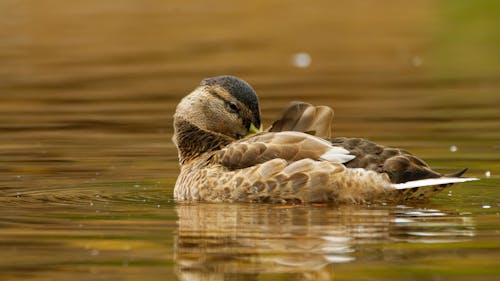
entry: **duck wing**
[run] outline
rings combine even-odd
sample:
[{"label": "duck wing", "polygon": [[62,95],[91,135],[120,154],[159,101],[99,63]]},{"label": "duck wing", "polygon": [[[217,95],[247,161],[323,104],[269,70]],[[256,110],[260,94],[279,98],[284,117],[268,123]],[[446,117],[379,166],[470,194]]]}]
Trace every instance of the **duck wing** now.
[{"label": "duck wing", "polygon": [[467,169],[461,170],[453,174],[447,175],[434,171],[422,160],[405,150],[396,148],[387,147],[362,138],[349,138],[341,137],[331,138],[333,127],[333,118],[334,114],[333,109],[327,106],[316,106],[302,102],[293,102],[289,106],[283,113],[282,117],[273,123],[268,131],[272,132],[287,131],[296,131],[308,133],[323,138],[327,139],[335,146],[341,147],[349,151],[355,158],[343,164],[349,168],[361,168],[387,174],[393,183],[401,183],[418,180],[445,177],[460,177]]},{"label": "duck wing", "polygon": [[338,163],[344,163],[353,159],[355,156],[351,155],[347,150],[339,146],[334,146],[329,142],[323,139],[301,132],[287,131],[283,132],[267,132],[255,135],[248,138],[237,141],[214,153],[211,160],[232,170],[246,168],[275,159],[282,159],[290,163],[296,161],[303,159],[322,160]]},{"label": "duck wing", "polygon": [[292,102],[289,106],[283,113],[281,118],[275,121],[268,130],[270,132],[293,131],[308,133],[324,139],[328,139],[332,137],[333,127],[333,121],[334,113],[333,109],[327,106],[316,106],[303,102]]},{"label": "duck wing", "polygon": [[339,137],[330,139],[331,143],[335,146],[342,147],[357,157],[344,164],[348,167],[353,168],[361,168],[387,174],[393,183],[402,183],[410,181],[433,178],[439,178],[445,175],[432,170],[427,163],[405,150],[396,148],[387,147],[370,141],[365,139],[357,138],[351,138]]}]

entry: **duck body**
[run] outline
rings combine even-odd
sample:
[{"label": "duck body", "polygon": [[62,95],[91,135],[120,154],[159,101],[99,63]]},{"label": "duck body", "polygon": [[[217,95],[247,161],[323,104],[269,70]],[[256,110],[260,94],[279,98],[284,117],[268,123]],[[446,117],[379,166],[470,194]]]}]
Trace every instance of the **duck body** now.
[{"label": "duck body", "polygon": [[[315,148],[316,142],[320,144],[321,140],[307,134],[298,132],[281,132],[277,133],[263,133],[232,143],[223,149],[207,153],[181,166],[181,171],[175,187],[175,198],[180,201],[235,202],[258,202],[281,203],[320,202],[359,203],[368,201],[378,201],[390,198],[394,200],[398,197],[397,190],[391,188],[387,175],[361,169],[349,169],[342,164],[320,159],[320,152],[306,150],[309,145]],[[325,143],[324,147],[325,151],[333,149],[335,154],[336,148]]]},{"label": "duck body", "polygon": [[199,87],[180,102],[174,115],[174,132],[173,140],[178,149],[181,170],[174,189],[174,196],[177,201],[184,202],[202,201],[207,202],[259,202],[282,203],[327,202],[343,203],[398,202],[414,199],[423,199],[455,182],[462,182],[468,179],[445,177],[431,170],[423,161],[404,151],[386,148],[362,139],[331,138],[333,111],[327,107],[316,107],[303,103],[292,105],[285,112],[282,118],[275,122],[267,132],[260,132],[260,114],[257,95],[250,85],[238,78],[231,76],[221,76],[203,80]]}]

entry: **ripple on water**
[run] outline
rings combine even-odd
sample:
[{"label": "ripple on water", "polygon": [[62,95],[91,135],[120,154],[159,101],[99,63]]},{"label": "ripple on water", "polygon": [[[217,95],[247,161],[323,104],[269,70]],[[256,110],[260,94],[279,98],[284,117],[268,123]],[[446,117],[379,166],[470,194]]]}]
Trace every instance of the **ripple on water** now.
[{"label": "ripple on water", "polygon": [[122,183],[102,184],[86,184],[78,186],[67,186],[47,188],[32,188],[12,189],[4,190],[3,196],[0,196],[0,203],[4,206],[14,205],[19,206],[40,206],[40,203],[52,205],[83,206],[87,205],[91,207],[99,205],[120,204],[152,204],[156,206],[159,202],[169,203],[173,201],[171,194],[166,187],[161,184],[147,182],[140,185],[127,182]]}]

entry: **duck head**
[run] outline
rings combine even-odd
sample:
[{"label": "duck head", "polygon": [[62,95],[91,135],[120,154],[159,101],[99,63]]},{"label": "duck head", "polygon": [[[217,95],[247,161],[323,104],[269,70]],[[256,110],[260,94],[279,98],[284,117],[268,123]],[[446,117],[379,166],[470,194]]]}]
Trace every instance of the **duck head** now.
[{"label": "duck head", "polygon": [[259,104],[257,95],[251,86],[243,80],[233,76],[219,76],[202,80],[201,84],[178,104],[174,116],[174,133],[173,140],[178,149],[181,163],[194,158],[205,152],[219,149],[228,144],[249,134],[258,132],[261,127]]}]

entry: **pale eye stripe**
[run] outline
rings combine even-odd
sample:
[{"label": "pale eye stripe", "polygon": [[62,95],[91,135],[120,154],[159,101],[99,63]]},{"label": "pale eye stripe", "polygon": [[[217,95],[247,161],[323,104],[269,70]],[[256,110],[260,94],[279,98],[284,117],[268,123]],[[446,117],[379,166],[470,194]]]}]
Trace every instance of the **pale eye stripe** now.
[{"label": "pale eye stripe", "polygon": [[224,91],[221,93],[218,92],[212,89],[211,88],[208,92],[208,93],[217,98],[221,100],[222,100],[227,103],[230,102],[234,102],[235,98],[232,98],[232,96]]},{"label": "pale eye stripe", "polygon": [[215,97],[221,100],[222,100],[227,103],[230,102],[231,102],[231,101],[224,97],[220,94],[217,92],[213,90],[209,90],[209,93]]},{"label": "pale eye stripe", "polygon": [[230,99],[225,97],[225,95],[227,95],[231,97],[230,95],[224,92],[222,95],[214,90],[209,90],[208,92],[215,97],[225,102],[226,103],[236,103],[238,106],[240,110],[244,110],[248,112],[251,110],[247,109],[247,106],[240,101],[234,98],[233,100]]}]

